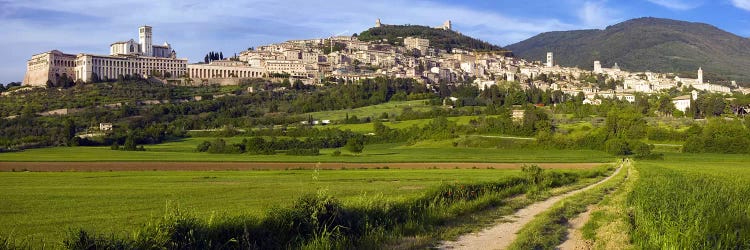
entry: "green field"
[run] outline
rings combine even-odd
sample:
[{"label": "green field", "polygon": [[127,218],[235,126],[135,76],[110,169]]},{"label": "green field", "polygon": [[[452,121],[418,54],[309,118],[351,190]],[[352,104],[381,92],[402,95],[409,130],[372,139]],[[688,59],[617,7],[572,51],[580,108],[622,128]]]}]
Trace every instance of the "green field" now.
[{"label": "green field", "polygon": [[[412,126],[423,127],[433,121],[433,119],[419,119],[415,120],[399,121],[395,121],[383,122],[382,124],[393,129],[404,129],[412,127]],[[350,130],[354,132],[361,133],[365,133],[374,132],[374,127],[372,123],[364,123],[360,124],[348,124],[334,125],[330,127],[337,128],[341,130]],[[455,122],[459,125],[464,125],[468,124],[472,120],[476,120],[480,118],[479,116],[460,116],[458,117],[447,117],[447,121]],[[485,116],[488,117],[495,117],[493,116]]]},{"label": "green field", "polygon": [[628,199],[628,205],[633,208],[633,216],[634,228],[631,235],[636,246],[647,249],[656,248],[685,249],[745,249],[750,248],[750,177],[750,157],[745,155],[677,154],[667,154],[664,161],[644,161],[637,164],[641,179],[636,184]]},{"label": "green field", "polygon": [[313,118],[320,120],[325,120],[340,121],[345,119],[348,113],[349,117],[356,116],[361,119],[366,117],[370,117],[373,119],[380,117],[383,113],[387,113],[390,115],[397,115],[401,113],[404,108],[410,108],[415,111],[424,112],[432,110],[434,106],[431,106],[424,103],[428,100],[415,100],[411,101],[391,101],[386,103],[375,105],[351,109],[316,112],[304,114],[313,116]]},{"label": "green field", "polygon": [[[420,162],[498,162],[507,163],[530,162],[558,162],[562,163],[569,162],[575,163],[588,162],[610,162],[615,158],[610,155],[601,151],[587,150],[538,150],[516,149],[472,148],[452,147],[452,140],[442,141],[425,141],[409,146],[398,144],[383,144],[367,145],[361,155],[352,155],[345,152],[342,156],[332,156],[334,149],[323,149],[320,156],[290,156],[282,153],[275,155],[223,154],[195,153],[196,146],[200,143],[215,138],[188,138],[183,140],[156,145],[146,145],[147,152],[123,151],[112,150],[108,147],[62,147],[35,149],[12,153],[4,153],[0,161],[67,161],[71,162],[80,161],[84,162],[99,161],[146,161],[199,162],[332,162],[365,163]],[[243,138],[224,138],[230,143],[240,142]]]},{"label": "green field", "polygon": [[29,240],[36,246],[41,241],[59,243],[68,229],[86,228],[105,233],[123,234],[152,219],[164,215],[166,209],[177,207],[193,212],[200,218],[208,218],[216,213],[232,216],[248,214],[261,216],[270,208],[277,206],[286,206],[303,194],[324,190],[345,202],[351,202],[360,199],[396,200],[416,196],[442,183],[494,181],[521,174],[521,170],[495,170],[487,169],[465,170],[392,170],[326,170],[252,171],[168,172],[153,171],[143,172],[0,172],[0,215],[1,235],[10,235],[19,240]]}]

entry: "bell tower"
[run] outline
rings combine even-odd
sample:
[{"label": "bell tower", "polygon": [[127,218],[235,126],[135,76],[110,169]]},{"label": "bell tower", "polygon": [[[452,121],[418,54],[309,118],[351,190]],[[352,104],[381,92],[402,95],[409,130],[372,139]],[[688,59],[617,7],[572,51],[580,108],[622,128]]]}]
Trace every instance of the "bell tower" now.
[{"label": "bell tower", "polygon": [[153,56],[152,33],[152,27],[150,26],[141,26],[139,29],[139,42],[141,46],[142,50],[141,51],[144,56]]}]

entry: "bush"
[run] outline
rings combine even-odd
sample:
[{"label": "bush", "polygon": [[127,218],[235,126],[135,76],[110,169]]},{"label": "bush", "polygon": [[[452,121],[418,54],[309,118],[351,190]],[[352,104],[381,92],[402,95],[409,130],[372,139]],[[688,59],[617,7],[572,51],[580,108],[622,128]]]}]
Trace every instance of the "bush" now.
[{"label": "bush", "polygon": [[625,140],[619,139],[610,139],[606,141],[605,146],[604,148],[605,152],[615,155],[620,156],[629,155],[631,154],[631,150],[628,144]]},{"label": "bush", "polygon": [[211,142],[205,141],[197,146],[197,150],[200,152],[206,152],[214,154],[239,154],[245,152],[245,144],[237,144],[227,145],[226,141],[220,138]]},{"label": "bush", "polygon": [[683,152],[690,153],[713,153],[736,154],[743,154],[750,153],[750,131],[739,121],[729,121],[719,118],[715,119],[709,119],[707,125],[702,129],[698,135],[692,136],[683,144]]},{"label": "bush", "polygon": [[345,149],[353,153],[357,154],[362,152],[364,148],[364,138],[363,138],[359,136],[356,136],[351,138],[346,142]]},{"label": "bush", "polygon": [[197,145],[197,151],[200,152],[207,152],[211,145],[211,142],[207,141],[205,141]]},{"label": "bush", "polygon": [[291,149],[286,152],[287,155],[307,156],[315,156],[320,155],[320,150],[317,148],[304,149],[300,148],[294,148],[296,149]]}]

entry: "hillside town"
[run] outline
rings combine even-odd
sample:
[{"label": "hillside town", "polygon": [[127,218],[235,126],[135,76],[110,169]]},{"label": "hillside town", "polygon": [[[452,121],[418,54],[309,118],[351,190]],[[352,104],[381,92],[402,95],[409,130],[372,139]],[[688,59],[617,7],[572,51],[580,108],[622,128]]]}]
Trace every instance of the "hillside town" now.
[{"label": "hillside town", "polygon": [[[361,79],[381,77],[402,78],[411,78],[428,85],[470,83],[483,89],[496,85],[519,83],[522,88],[537,88],[543,90],[559,91],[574,96],[584,94],[584,104],[598,105],[603,98],[616,98],[634,102],[636,93],[653,94],[674,88],[691,87],[696,91],[691,95],[678,97],[673,100],[678,110],[685,111],[697,96],[697,91],[730,94],[733,90],[750,94],[750,89],[741,88],[733,81],[731,87],[711,83],[703,80],[703,70],[698,68],[696,79],[682,78],[672,73],[630,72],[623,70],[615,63],[608,68],[598,61],[593,62],[593,71],[578,68],[562,67],[556,64],[553,51],[548,52],[545,61],[528,61],[508,56],[507,51],[470,51],[466,49],[454,48],[448,51],[431,47],[430,40],[416,37],[399,37],[397,41],[361,41],[356,35],[303,40],[294,40],[250,48],[231,57],[189,64],[188,59],[180,58],[170,44],[156,45],[152,43],[152,26],[141,26],[139,30],[139,40],[120,41],[110,44],[110,55],[95,55],[86,53],[68,54],[55,50],[35,55],[28,61],[24,85],[41,87],[56,86],[62,81],[83,83],[114,79],[125,76],[155,77],[172,84],[193,85],[215,84],[222,85],[238,85],[241,79],[252,78],[274,78],[297,79],[307,84],[319,84],[326,81],[354,83]],[[449,20],[434,29],[451,30],[453,26]],[[607,88],[602,88],[598,81],[610,83]],[[384,26],[378,18],[374,27]]]}]

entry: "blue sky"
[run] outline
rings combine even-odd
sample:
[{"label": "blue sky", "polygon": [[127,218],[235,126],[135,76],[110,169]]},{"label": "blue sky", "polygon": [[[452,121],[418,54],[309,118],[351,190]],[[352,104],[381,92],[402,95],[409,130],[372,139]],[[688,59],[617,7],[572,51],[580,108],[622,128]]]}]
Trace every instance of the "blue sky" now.
[{"label": "blue sky", "polygon": [[350,34],[363,31],[372,26],[377,17],[387,24],[415,24],[437,26],[447,19],[452,19],[455,30],[503,46],[520,41],[542,32],[575,29],[602,28],[633,18],[649,16],[708,23],[741,36],[750,37],[750,0],[559,0],[555,1],[543,0],[450,1],[440,0],[396,1],[386,0],[375,1],[345,0],[313,1],[309,0],[211,0],[121,0],[117,1],[51,0],[0,0],[0,74],[0,83],[23,80],[25,64],[32,54],[57,49],[67,53],[85,53],[107,54],[111,42],[137,38],[137,27],[146,24],[154,27],[154,43],[170,42],[180,57],[188,57],[191,63],[200,60],[209,51],[223,51],[225,56],[259,45],[294,39],[327,37],[336,34]]}]

